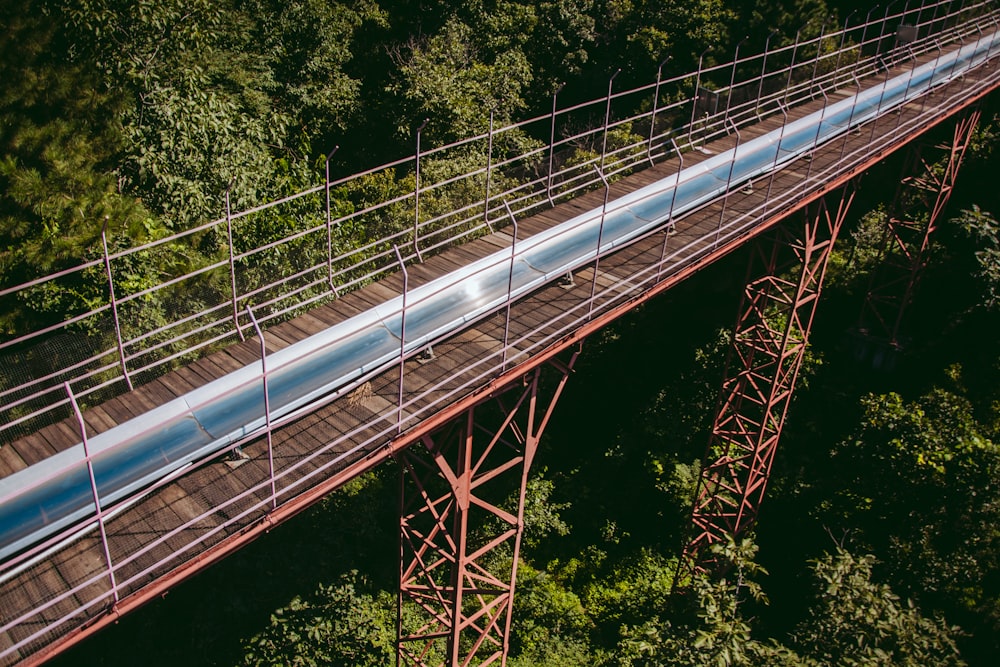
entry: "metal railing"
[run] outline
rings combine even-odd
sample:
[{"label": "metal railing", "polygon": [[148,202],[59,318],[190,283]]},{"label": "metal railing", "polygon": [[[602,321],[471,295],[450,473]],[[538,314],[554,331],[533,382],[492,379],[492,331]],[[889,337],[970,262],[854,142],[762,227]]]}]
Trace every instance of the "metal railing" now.
[{"label": "metal railing", "polygon": [[[0,659],[7,660],[18,651],[28,655],[53,633],[85,616],[103,613],[106,607],[173,567],[196,551],[218,542],[228,535],[264,517],[281,502],[306,490],[339,469],[383,446],[403,430],[492,379],[516,363],[545,348],[593,319],[632,298],[637,290],[649,289],[663,278],[697,262],[717,249],[751,233],[767,215],[793,207],[823,185],[846,173],[851,173],[874,156],[881,155],[909,135],[965,104],[971,86],[977,89],[995,86],[1000,78],[994,62],[992,66],[980,68],[979,79],[936,88],[933,106],[928,107],[922,103],[919,110],[909,114],[901,113],[880,122],[871,122],[870,136],[859,146],[853,146],[849,132],[827,144],[828,150],[839,151],[839,159],[828,166],[814,166],[818,161],[811,162],[805,175],[791,187],[772,190],[771,186],[780,173],[767,176],[767,193],[762,202],[744,211],[736,211],[726,207],[730,193],[725,193],[723,208],[712,242],[705,245],[703,236],[669,248],[665,238],[661,247],[659,260],[650,262],[609,284],[598,285],[596,269],[589,295],[585,295],[554,318],[537,324],[520,334],[510,328],[510,302],[504,314],[505,322],[497,327],[502,333],[502,341],[487,354],[457,372],[417,392],[404,393],[405,369],[402,357],[390,367],[374,370],[324,399],[323,404],[340,399],[368,383],[378,382],[380,377],[392,376],[390,391],[385,393],[396,399],[378,423],[360,422],[353,429],[314,449],[307,455],[288,461],[281,456],[282,438],[275,437],[301,416],[295,413],[278,420],[270,420],[270,410],[265,406],[268,422],[264,431],[233,446],[249,448],[265,442],[258,455],[267,458],[266,473],[235,494],[219,496],[204,513],[185,521],[166,533],[148,536],[116,561],[112,560],[107,540],[116,540],[118,524],[137,498],[102,507],[87,529],[105,562],[77,581],[70,581],[64,591],[55,591],[33,608],[14,615],[4,614],[0,636],[7,636],[18,628],[29,627],[15,643],[0,648]],[[817,73],[811,84],[802,83],[792,84],[797,92],[785,98],[783,90],[760,94],[764,102],[757,104],[734,104],[725,112],[715,111],[696,127],[689,122],[676,127],[665,123],[669,129],[660,129],[651,123],[650,138],[588,159],[588,169],[597,175],[587,177],[575,166],[545,172],[543,176],[528,181],[536,184],[530,187],[519,184],[496,193],[496,204],[489,203],[492,195],[488,195],[477,211],[473,208],[455,214],[459,220],[475,219],[468,229],[489,229],[517,223],[518,216],[548,205],[572,192],[576,192],[597,184],[608,192],[611,179],[644,162],[656,161],[677,153],[683,162],[683,151],[702,146],[712,138],[735,135],[737,142],[741,139],[741,129],[750,123],[750,119],[778,114],[784,116],[789,106],[816,96],[827,97],[835,90],[833,82],[860,87],[859,65],[852,64],[848,73],[843,67],[831,67],[827,73]],[[286,302],[290,297],[269,296],[262,304],[247,309],[248,294],[236,295],[198,313],[211,313],[212,321],[226,322],[233,329],[213,340],[236,336],[235,330],[249,328],[259,333],[259,320],[276,319],[290,314],[303,305],[326,298],[331,291],[344,289],[345,284],[361,284],[391,270],[406,271],[406,266],[416,258],[418,252],[429,253],[435,248],[446,247],[448,242],[435,238],[436,230],[431,221],[446,214],[426,219],[410,218],[416,229],[401,230],[389,235],[388,255],[376,246],[378,260],[370,267],[356,274],[343,270],[331,271],[329,267],[353,256],[348,253],[334,256],[332,253],[303,274],[302,270],[295,273],[307,276],[304,282],[278,292],[302,295],[298,301]],[[4,583],[33,568],[39,567],[63,546],[67,538],[87,539],[87,534],[74,527],[54,536],[35,548],[5,563],[0,569],[0,583]],[[925,37],[927,43],[913,42],[904,50],[906,57],[931,52],[940,52],[943,47],[997,28],[997,16],[992,12],[958,24],[949,36]],[[289,237],[268,245],[270,249],[285,247],[311,235],[320,237],[321,245],[333,242],[337,224],[403,202],[416,204],[416,191],[335,219],[332,213],[325,223],[297,232]],[[253,251],[232,251],[230,259],[165,282],[169,287],[212,270],[223,269],[232,276],[241,258],[267,251],[256,247]],[[880,51],[871,39],[867,46],[877,51],[864,56],[864,39],[859,46],[846,48],[838,53],[855,52],[872,74],[881,73],[879,59],[902,57],[903,53]],[[76,414],[79,395],[70,380],[64,380],[58,387],[44,390],[49,394],[63,393],[60,399]],[[108,267],[137,251],[130,250],[116,253],[106,252],[101,260],[89,263],[82,270],[105,267],[111,284],[115,275]],[[234,223],[266,208],[229,215],[226,219],[202,226],[200,233],[213,228],[231,230]],[[648,119],[667,118],[665,108],[688,113],[698,102],[688,98],[685,103],[665,104],[663,109],[655,109]],[[120,341],[126,364],[135,359],[135,337],[121,336]],[[128,303],[130,295],[119,295],[107,305],[96,311],[105,314]],[[606,125],[583,136],[596,137],[625,122],[609,120]],[[292,202],[314,195],[334,185],[330,183],[283,201]],[[227,519],[204,530],[198,527],[221,512]],[[268,365],[266,349],[261,345],[261,370],[266,383]],[[643,151],[639,158],[623,157],[629,147],[641,146]],[[173,243],[184,234],[143,247],[148,250]],[[295,279],[289,276],[268,284],[267,288],[292,284]],[[311,295],[302,285],[322,285],[322,296]],[[425,196],[448,178],[419,189],[420,196]],[[150,492],[170,484],[176,477],[156,482]],[[725,66],[703,70],[699,78],[703,79],[713,72],[719,73]],[[554,142],[542,151],[554,156],[560,151]],[[797,65],[790,65],[781,73],[790,79]],[[104,354],[113,357],[117,354],[118,345],[108,347]],[[823,58],[832,57],[823,53],[812,65],[818,71]],[[755,82],[766,89],[768,73]],[[441,239],[454,239],[462,234],[450,232]],[[140,370],[138,366],[126,367],[133,376]],[[265,318],[260,315],[274,304],[278,304]],[[380,174],[379,170],[373,170],[359,178]],[[929,7],[949,7],[951,3],[938,3]],[[516,234],[511,250],[512,258],[516,253]],[[854,39],[838,33],[835,40]],[[614,94],[600,102],[607,107]],[[602,157],[606,160],[604,171],[597,160]],[[558,115],[554,113],[549,119],[553,126]],[[490,163],[486,169],[497,169],[499,164]],[[495,139],[497,131],[486,136],[487,140]],[[946,19],[952,15],[942,9],[941,15]],[[767,55],[771,61],[781,49]],[[934,12],[934,22],[944,20]],[[63,606],[71,603],[72,610],[64,611]],[[436,153],[428,150],[420,159]],[[120,377],[106,382],[124,382]],[[100,532],[100,537],[92,538],[94,531]],[[315,410],[321,406],[316,403],[309,408]],[[233,313],[233,304],[242,309]],[[799,50],[805,45],[799,44],[792,49]],[[195,335],[186,333],[179,340]],[[815,81],[830,81],[819,86]],[[684,138],[699,133],[697,138]],[[394,391],[397,379],[399,392]],[[337,288],[329,286],[332,279]]]}]

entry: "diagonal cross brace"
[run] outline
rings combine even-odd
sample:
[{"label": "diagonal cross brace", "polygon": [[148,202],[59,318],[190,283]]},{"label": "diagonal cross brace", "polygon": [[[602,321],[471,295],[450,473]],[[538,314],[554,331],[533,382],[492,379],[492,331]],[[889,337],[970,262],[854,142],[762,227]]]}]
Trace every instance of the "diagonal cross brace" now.
[{"label": "diagonal cross brace", "polygon": [[508,651],[512,605],[524,516],[527,476],[539,442],[579,353],[578,349],[566,363],[556,360],[511,383],[397,456],[401,465],[400,576],[397,665],[415,667],[505,664]]},{"label": "diagonal cross brace", "polygon": [[[726,375],[710,437],[708,452],[697,486],[693,512],[694,536],[685,548],[681,567],[706,570],[718,566],[708,548],[713,544],[745,533],[755,520],[765,490],[773,459],[804,355],[829,255],[855,193],[853,181],[842,190],[834,212],[829,209],[824,198],[813,212],[808,211],[800,236],[791,238],[783,227],[768,246],[762,241],[753,249],[748,276],[763,276],[748,281],[733,338]],[[793,272],[780,258],[790,256]]]}]

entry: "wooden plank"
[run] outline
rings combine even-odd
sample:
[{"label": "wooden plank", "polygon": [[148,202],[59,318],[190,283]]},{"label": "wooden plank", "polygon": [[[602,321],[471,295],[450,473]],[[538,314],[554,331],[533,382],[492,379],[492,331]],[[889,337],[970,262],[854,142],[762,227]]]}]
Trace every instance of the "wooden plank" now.
[{"label": "wooden plank", "polygon": [[89,409],[83,414],[84,420],[88,427],[88,437],[108,430],[119,424],[104,410],[102,406],[97,406]]},{"label": "wooden plank", "polygon": [[0,449],[0,478],[5,477],[27,467],[27,465],[15,448],[10,446],[6,446]]}]

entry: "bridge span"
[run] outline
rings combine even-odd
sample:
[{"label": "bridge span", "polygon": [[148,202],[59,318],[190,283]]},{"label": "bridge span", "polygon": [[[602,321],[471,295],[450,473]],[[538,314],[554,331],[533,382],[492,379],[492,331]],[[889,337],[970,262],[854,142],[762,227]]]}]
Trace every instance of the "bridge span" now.
[{"label": "bridge span", "polygon": [[[955,170],[978,116],[975,106],[1000,83],[1000,13],[988,2],[954,9],[946,1],[862,21],[784,46],[669,79],[615,93],[589,104],[604,113],[601,127],[556,141],[556,127],[588,104],[550,114],[424,153],[404,161],[324,185],[269,205],[234,213],[221,220],[137,250],[109,253],[77,270],[106,270],[109,304],[0,344],[17,355],[94,317],[108,321],[110,346],[2,389],[0,447],[0,664],[37,663],[95,631],[307,507],[347,481],[394,456],[405,468],[400,603],[422,610],[427,623],[400,629],[400,664],[425,664],[428,654],[450,665],[505,657],[523,507],[501,507],[485,488],[511,476],[523,487],[536,446],[586,337],[736,248],[805,213],[806,229],[790,232],[803,277],[788,295],[759,290],[761,313],[767,299],[789,301],[799,341],[773,331],[772,369],[738,368],[713,433],[727,453],[707,467],[694,517],[700,532],[690,553],[749,524],[759,503],[818,293],[826,259],[851,200],[854,178],[937,125],[956,123],[951,149]],[[116,294],[114,263],[137,253],[163,252],[205,230],[228,233],[228,257],[139,294]],[[369,358],[364,344],[350,348],[351,371],[300,392],[279,378],[294,357],[312,372],[317,358],[299,353],[372,316],[394,337],[397,353]],[[156,331],[133,331],[124,322],[150,292],[201,285],[220,274],[231,289],[199,313],[182,315]],[[198,410],[253,416],[174,459],[174,405],[209,432]],[[343,212],[330,203],[357,182],[412,169],[414,192]],[[257,249],[233,244],[233,226],[264,220],[277,209],[299,213],[316,223]],[[433,183],[421,183],[421,163],[468,145],[486,147],[484,168]],[[589,248],[517,289],[517,262],[530,265],[540,241]],[[477,300],[481,265],[500,269],[499,295],[423,331],[420,321],[448,311],[456,300]],[[494,144],[507,132],[543,134],[550,137],[519,157],[494,157]],[[243,281],[272,257],[306,256],[286,274],[250,288]],[[458,183],[477,186],[483,198],[436,211],[434,195]],[[501,543],[514,549],[513,572],[487,572],[478,558]],[[477,544],[467,542],[469,522],[487,514],[499,520],[500,532]],[[115,456],[114,470],[142,470],[113,491],[102,463]],[[67,277],[70,270],[0,292],[3,299]],[[586,161],[564,159],[574,142],[595,148]],[[142,450],[134,443],[169,432],[169,443]],[[744,380],[765,377],[767,390],[753,397]],[[72,474],[83,480],[84,504],[75,506]],[[221,408],[206,385],[237,397]],[[680,101],[662,102],[693,80],[694,85]],[[246,395],[235,393],[236,377],[250,377]],[[377,239],[358,229],[389,229]],[[175,368],[192,350],[203,356]],[[952,182],[941,181],[937,192],[945,198]],[[624,216],[637,226],[615,231]]]}]

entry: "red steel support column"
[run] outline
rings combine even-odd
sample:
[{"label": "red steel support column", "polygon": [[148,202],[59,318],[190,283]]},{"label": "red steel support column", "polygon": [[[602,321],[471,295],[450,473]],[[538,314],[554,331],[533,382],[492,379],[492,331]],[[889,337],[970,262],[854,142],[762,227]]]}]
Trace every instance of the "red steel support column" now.
[{"label": "red steel support column", "polygon": [[[511,617],[528,474],[539,441],[571,371],[579,351],[566,362],[550,361],[558,374],[552,382],[540,382],[544,366],[524,376],[522,383],[503,389],[397,456],[401,466],[401,546],[397,666],[426,666],[505,665],[508,652]],[[520,476],[519,492],[515,482],[515,474]]]},{"label": "red steel support column", "polygon": [[858,329],[865,339],[887,345],[891,350],[902,347],[901,324],[925,264],[930,235],[936,229],[941,214],[951,195],[963,158],[981,114],[978,108],[974,108],[956,121],[951,143],[933,146],[934,153],[917,144],[911,149],[886,225],[885,240],[861,313]]},{"label": "red steel support column", "polygon": [[727,372],[709,442],[708,452],[696,491],[693,518],[696,534],[686,547],[681,565],[693,569],[712,569],[714,563],[707,547],[729,535],[736,537],[744,533],[754,521],[763,496],[792,393],[806,347],[829,255],[855,191],[852,182],[843,189],[835,211],[829,211],[824,198],[813,211],[808,209],[802,239],[793,238],[785,225],[779,227],[773,243],[759,242],[754,245],[748,276],[748,281],[731,348]]}]

